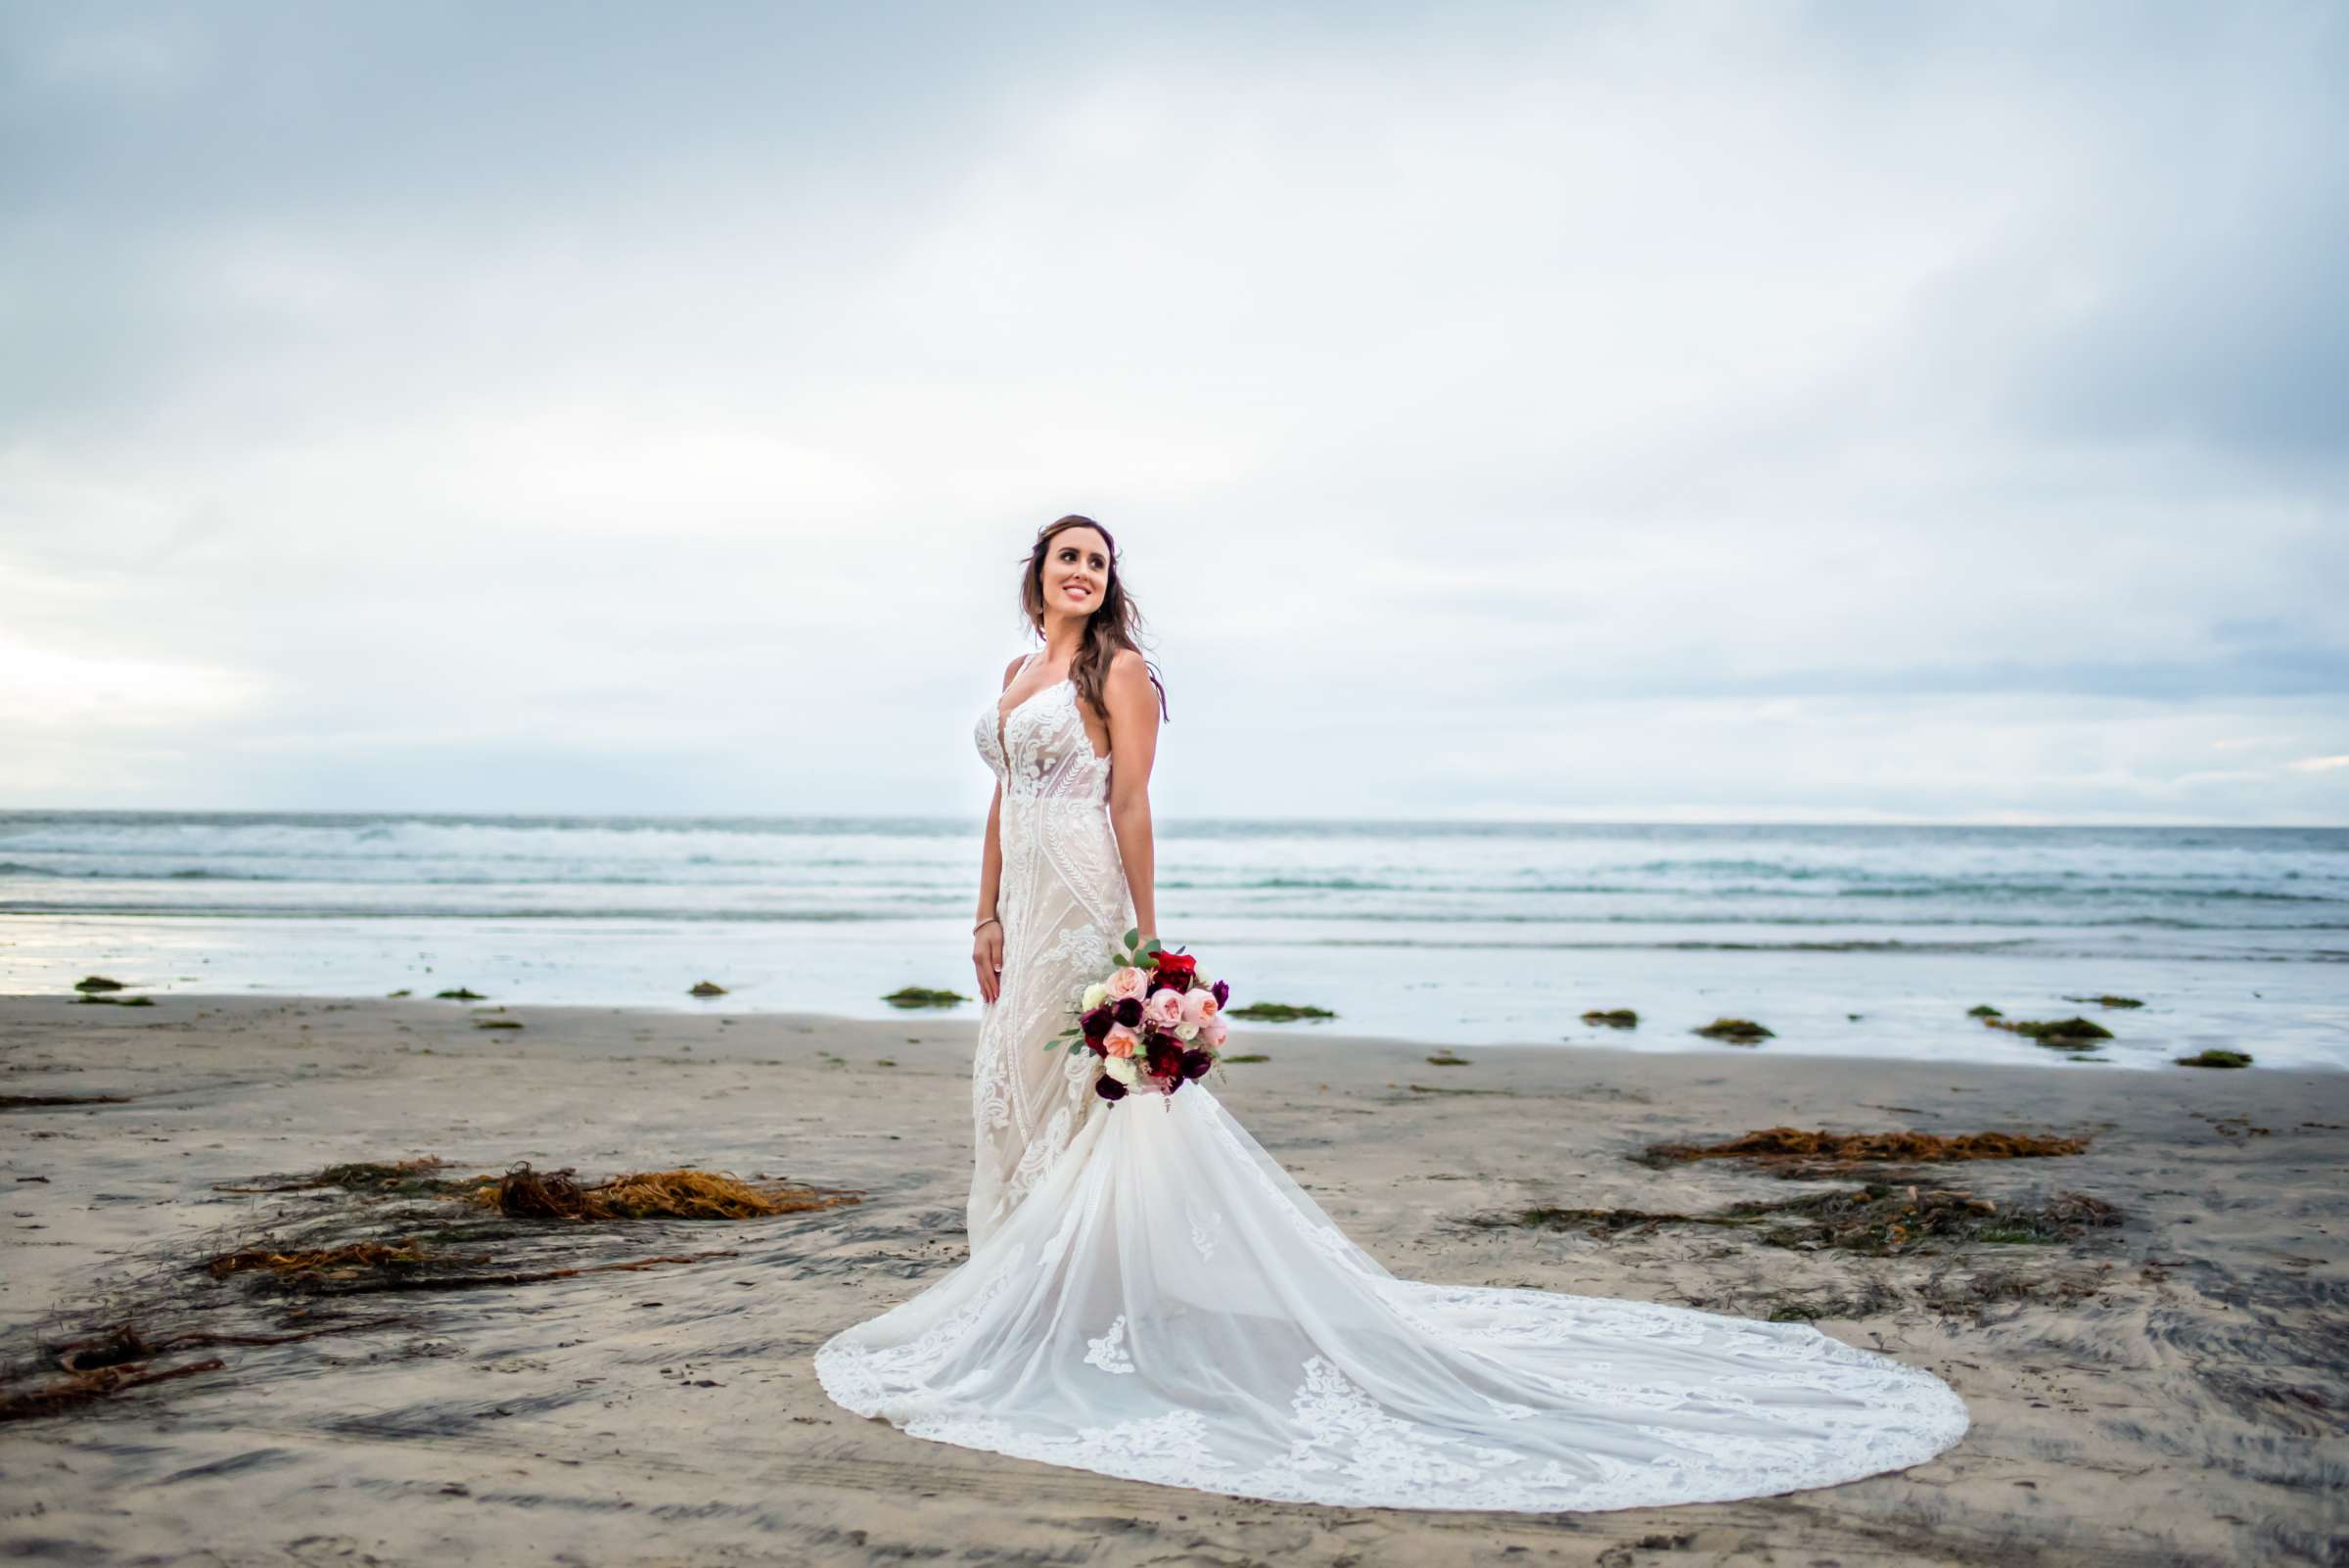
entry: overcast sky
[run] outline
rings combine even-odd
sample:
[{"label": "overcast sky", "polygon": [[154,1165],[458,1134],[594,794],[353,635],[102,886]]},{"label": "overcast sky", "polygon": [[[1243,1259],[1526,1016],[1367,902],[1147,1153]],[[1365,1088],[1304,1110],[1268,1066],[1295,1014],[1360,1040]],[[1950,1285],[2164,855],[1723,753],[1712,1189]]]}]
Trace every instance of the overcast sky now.
[{"label": "overcast sky", "polygon": [[2335,4],[1167,6],[14,4],[0,11],[0,807],[976,813],[987,799],[971,727],[1022,639],[1015,572],[1037,524],[1077,509],[1114,529],[1173,698],[1152,795],[1160,815],[2349,822],[2349,12]]}]

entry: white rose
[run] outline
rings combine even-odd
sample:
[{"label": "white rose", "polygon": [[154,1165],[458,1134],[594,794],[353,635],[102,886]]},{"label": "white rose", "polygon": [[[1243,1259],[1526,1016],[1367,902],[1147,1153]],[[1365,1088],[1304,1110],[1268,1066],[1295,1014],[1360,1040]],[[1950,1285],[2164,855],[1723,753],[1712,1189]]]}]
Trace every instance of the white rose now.
[{"label": "white rose", "polygon": [[1198,1035],[1200,1026],[1185,1022],[1175,1026],[1174,1032],[1177,1038],[1187,1042],[1193,1040]]},{"label": "white rose", "polygon": [[1112,1056],[1104,1059],[1104,1070],[1107,1075],[1125,1086],[1130,1087],[1139,1080],[1139,1070],[1131,1058]]},{"label": "white rose", "polygon": [[1102,1004],[1108,996],[1108,986],[1104,983],[1094,983],[1083,992],[1079,1009],[1088,1012]]}]

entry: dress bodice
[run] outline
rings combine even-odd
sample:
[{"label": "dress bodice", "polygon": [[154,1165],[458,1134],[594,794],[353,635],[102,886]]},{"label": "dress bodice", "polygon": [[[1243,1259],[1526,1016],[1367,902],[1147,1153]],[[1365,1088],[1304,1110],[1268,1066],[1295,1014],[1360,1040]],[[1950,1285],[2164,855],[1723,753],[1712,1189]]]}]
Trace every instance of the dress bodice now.
[{"label": "dress bodice", "polygon": [[1007,800],[1026,799],[1097,805],[1106,802],[1110,758],[1095,755],[1078,708],[1077,686],[1066,678],[1028,697],[1003,717],[998,745],[998,706],[990,704],[980,715],[974,735],[981,755],[997,776]]}]

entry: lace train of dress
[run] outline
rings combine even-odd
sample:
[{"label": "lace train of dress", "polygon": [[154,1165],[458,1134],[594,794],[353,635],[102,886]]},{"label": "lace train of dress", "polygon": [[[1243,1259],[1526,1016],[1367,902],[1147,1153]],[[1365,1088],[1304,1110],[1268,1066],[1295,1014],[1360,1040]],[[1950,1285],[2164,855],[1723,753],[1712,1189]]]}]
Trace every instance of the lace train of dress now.
[{"label": "lace train of dress", "polygon": [[1003,780],[1005,984],[982,1027],[973,1098],[977,1139],[969,1259],[916,1297],[827,1341],[813,1359],[819,1380],[836,1403],[919,1437],[1132,1479],[1260,1499],[1358,1505],[1567,1512],[1765,1496],[1903,1468],[1942,1453],[1968,1428],[1966,1406],[1934,1374],[1842,1344],[1808,1324],[1767,1322],[1635,1301],[1399,1280],[1348,1237],[1200,1084],[1112,1104],[1091,1097],[1089,1062],[1043,1050],[1077,983],[1094,974],[1129,908],[1101,805],[1108,761],[1093,757],[1066,682],[981,725],[980,748]]}]

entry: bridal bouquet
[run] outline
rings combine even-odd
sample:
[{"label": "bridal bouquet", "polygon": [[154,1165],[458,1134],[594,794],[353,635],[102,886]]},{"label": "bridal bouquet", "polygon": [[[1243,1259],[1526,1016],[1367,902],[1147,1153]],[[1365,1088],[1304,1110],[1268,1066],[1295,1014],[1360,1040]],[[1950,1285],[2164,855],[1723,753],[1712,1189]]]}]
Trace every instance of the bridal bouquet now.
[{"label": "bridal bouquet", "polygon": [[1165,949],[1155,937],[1142,943],[1138,929],[1128,932],[1109,975],[1084,987],[1073,1004],[1078,1023],[1047,1043],[1049,1047],[1092,1051],[1102,1064],[1094,1089],[1103,1100],[1117,1101],[1134,1089],[1174,1094],[1185,1081],[1202,1077],[1215,1063],[1227,1032],[1221,1014],[1229,994],[1227,984],[1198,973],[1194,956]]}]

